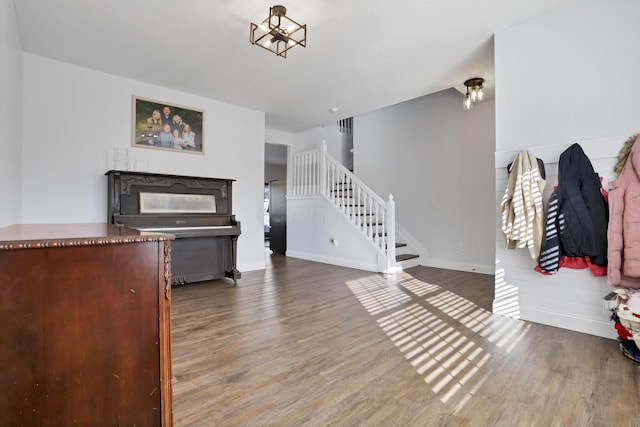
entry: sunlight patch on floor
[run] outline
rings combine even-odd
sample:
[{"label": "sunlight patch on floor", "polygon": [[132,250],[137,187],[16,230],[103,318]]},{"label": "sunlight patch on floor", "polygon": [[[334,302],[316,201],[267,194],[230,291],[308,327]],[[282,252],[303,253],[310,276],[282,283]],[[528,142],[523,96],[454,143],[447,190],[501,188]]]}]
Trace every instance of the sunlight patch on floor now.
[{"label": "sunlight patch on floor", "polygon": [[367,310],[370,314],[374,315],[380,313],[404,303],[410,301],[410,297],[399,289],[394,287],[390,287],[386,279],[381,276],[371,276],[346,283],[348,286],[361,303]]},{"label": "sunlight patch on floor", "polygon": [[464,298],[435,284],[421,281],[403,272],[402,278],[396,275],[394,280],[376,275],[349,282],[347,285],[369,313],[376,318],[377,323],[442,402],[454,405],[457,412],[472,397],[491,374],[486,363],[499,352],[509,353],[528,331],[530,326],[511,318],[496,316]]}]

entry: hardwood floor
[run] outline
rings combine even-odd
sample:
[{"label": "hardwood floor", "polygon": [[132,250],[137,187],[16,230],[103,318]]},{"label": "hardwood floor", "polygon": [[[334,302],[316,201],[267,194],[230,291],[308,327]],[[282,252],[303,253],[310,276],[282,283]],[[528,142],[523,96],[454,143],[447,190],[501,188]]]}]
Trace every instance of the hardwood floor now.
[{"label": "hardwood floor", "polygon": [[640,426],[640,407],[637,378],[639,366],[621,355],[615,341],[490,314],[494,277],[417,266],[393,278],[361,271],[273,255],[266,271],[246,272],[235,289],[227,279],[173,288],[173,409],[175,426],[614,426]]}]

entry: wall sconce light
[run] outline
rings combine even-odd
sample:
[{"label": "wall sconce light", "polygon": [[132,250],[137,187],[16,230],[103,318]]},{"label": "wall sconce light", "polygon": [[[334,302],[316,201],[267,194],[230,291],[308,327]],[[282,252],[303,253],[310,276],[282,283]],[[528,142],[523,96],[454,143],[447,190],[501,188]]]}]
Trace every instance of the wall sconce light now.
[{"label": "wall sconce light", "polygon": [[286,16],[286,8],[281,5],[275,5],[270,8],[268,17],[259,24],[250,23],[250,40],[251,44],[260,46],[283,58],[287,58],[287,51],[296,46],[306,47],[306,24],[302,25],[290,18]]},{"label": "wall sconce light", "polygon": [[468,110],[472,108],[474,103],[477,102],[482,101],[483,97],[483,88],[484,78],[472,78],[465,81],[464,84],[466,87],[466,93],[463,100],[463,105],[465,110]]}]

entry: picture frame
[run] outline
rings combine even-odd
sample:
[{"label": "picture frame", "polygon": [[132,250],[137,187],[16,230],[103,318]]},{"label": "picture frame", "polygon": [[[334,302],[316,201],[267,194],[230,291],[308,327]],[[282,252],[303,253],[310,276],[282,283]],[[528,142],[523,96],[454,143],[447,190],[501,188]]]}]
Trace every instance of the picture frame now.
[{"label": "picture frame", "polygon": [[134,96],[132,98],[132,147],[147,148],[196,154],[204,154],[204,125],[205,111],[161,101]]}]

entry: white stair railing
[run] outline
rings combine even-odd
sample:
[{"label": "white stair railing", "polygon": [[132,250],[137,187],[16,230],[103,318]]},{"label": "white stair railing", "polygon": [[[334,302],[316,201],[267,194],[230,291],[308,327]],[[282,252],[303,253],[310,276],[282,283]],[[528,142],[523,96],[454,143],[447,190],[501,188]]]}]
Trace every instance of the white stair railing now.
[{"label": "white stair railing", "polygon": [[395,203],[391,194],[386,202],[362,182],[348,169],[327,153],[326,145],[324,141],[321,148],[296,154],[291,159],[292,171],[289,192],[291,196],[321,195],[327,198],[342,214],[376,249],[381,256],[383,261],[379,263],[379,269],[385,272],[392,272],[396,266],[395,241]]}]

